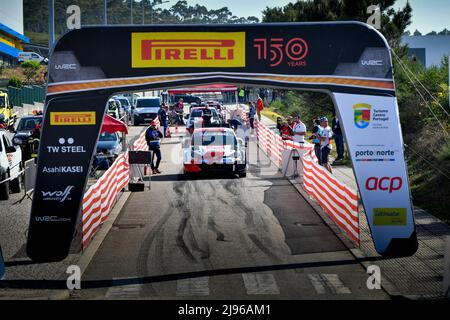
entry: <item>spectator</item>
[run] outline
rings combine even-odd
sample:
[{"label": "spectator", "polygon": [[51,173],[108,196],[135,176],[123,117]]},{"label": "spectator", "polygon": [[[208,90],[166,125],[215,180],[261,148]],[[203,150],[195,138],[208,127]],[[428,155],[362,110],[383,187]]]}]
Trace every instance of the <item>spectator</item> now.
[{"label": "spectator", "polygon": [[318,133],[319,131],[320,124],[320,120],[317,118],[316,117],[313,121],[313,125],[312,134],[313,134],[312,138],[314,146],[315,154],[320,164],[321,162],[321,151],[320,153],[321,145],[321,141]]},{"label": "spectator", "polygon": [[250,124],[251,129],[254,130],[254,120],[256,113],[256,109],[253,102],[249,102],[249,112],[248,116]]},{"label": "spectator", "polygon": [[158,112],[158,117],[160,124],[164,129],[164,137],[167,137],[167,133],[168,125],[166,108],[165,103],[162,103]]},{"label": "spectator", "polygon": [[281,134],[281,129],[282,127],[283,121],[281,117],[277,117],[276,128]]},{"label": "spectator", "polygon": [[332,149],[331,141],[333,138],[333,134],[332,130],[328,125],[328,120],[325,116],[320,119],[320,126],[318,132],[318,134],[320,138],[321,143],[320,144],[320,165],[324,166],[331,174],[332,170],[328,159],[330,153]]},{"label": "spectator", "polygon": [[183,99],[182,98],[178,100],[180,101],[174,105],[174,109],[177,115],[177,125],[184,125],[183,115],[184,109]]},{"label": "spectator", "polygon": [[292,117],[290,116],[289,115],[286,119],[288,126],[292,129],[293,129],[295,124]]},{"label": "spectator", "polygon": [[[163,135],[156,127],[156,123],[154,119],[151,123],[151,124],[147,130],[145,135],[148,146],[150,151],[153,151],[153,153],[151,161],[151,167],[153,174],[159,174],[163,172],[159,171],[159,166],[161,159],[160,142]],[[155,155],[157,159],[156,162],[156,166],[154,163],[154,157]]]},{"label": "spectator", "polygon": [[337,156],[337,160],[336,158],[335,162],[341,162],[344,158],[344,151],[345,153],[344,144],[344,139],[340,125],[339,119],[338,119],[335,114],[334,117],[332,121],[332,126],[333,136],[336,146]]},{"label": "spectator", "polygon": [[244,88],[240,88],[239,91],[238,95],[239,97],[239,101],[240,103],[244,103],[245,96],[245,92]]},{"label": "spectator", "polygon": [[293,136],[293,141],[297,143],[304,144],[305,137],[306,133],[306,128],[305,124],[301,121],[299,116],[298,115],[294,117]]},{"label": "spectator", "polygon": [[243,122],[241,115],[239,113],[235,113],[230,121],[230,125],[232,126],[234,131],[236,132],[239,126],[242,126]]},{"label": "spectator", "polygon": [[261,122],[261,113],[263,109],[264,111],[264,103],[262,98],[258,95],[257,102],[257,111],[258,121]]},{"label": "spectator", "polygon": [[280,128],[280,133],[282,140],[286,141],[287,140],[292,140],[293,135],[293,131],[291,127],[290,127],[286,121],[282,121],[281,130]]}]

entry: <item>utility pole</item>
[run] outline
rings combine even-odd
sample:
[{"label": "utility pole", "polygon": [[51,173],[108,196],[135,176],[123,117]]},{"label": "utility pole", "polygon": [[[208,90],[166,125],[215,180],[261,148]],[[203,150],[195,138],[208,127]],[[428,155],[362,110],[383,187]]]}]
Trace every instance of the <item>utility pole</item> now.
[{"label": "utility pole", "polygon": [[144,2],[146,1],[143,0],[141,1],[142,5],[142,24],[145,24],[145,6]]},{"label": "utility pole", "polygon": [[49,20],[49,34],[48,39],[49,55],[52,50],[54,42],[54,25],[55,27],[54,20],[54,0],[48,0]]},{"label": "utility pole", "polygon": [[130,0],[130,19],[132,25],[133,23],[133,4],[134,0]]},{"label": "utility pole", "polygon": [[104,0],[104,24],[106,25],[108,24],[107,17],[107,0]]}]

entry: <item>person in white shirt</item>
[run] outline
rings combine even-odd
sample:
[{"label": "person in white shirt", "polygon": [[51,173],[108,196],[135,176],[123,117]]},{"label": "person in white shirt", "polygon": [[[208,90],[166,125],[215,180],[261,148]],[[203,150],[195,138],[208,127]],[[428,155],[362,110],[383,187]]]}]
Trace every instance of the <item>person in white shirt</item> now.
[{"label": "person in white shirt", "polygon": [[293,140],[294,142],[303,144],[305,140],[306,131],[307,131],[305,124],[301,121],[299,116],[295,116],[294,120],[293,131]]},{"label": "person in white shirt", "polygon": [[320,126],[318,131],[318,135],[320,140],[320,146],[321,150],[320,153],[321,155],[319,160],[319,164],[320,164],[326,168],[332,174],[332,170],[328,159],[330,153],[332,149],[331,141],[333,138],[333,133],[331,127],[330,128],[328,124],[328,120],[325,116],[320,119]]}]

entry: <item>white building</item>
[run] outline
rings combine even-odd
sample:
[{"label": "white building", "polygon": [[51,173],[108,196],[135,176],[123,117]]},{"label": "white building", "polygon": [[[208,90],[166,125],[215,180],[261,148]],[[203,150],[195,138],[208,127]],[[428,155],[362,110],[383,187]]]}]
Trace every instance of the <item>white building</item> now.
[{"label": "white building", "polygon": [[16,64],[18,55],[23,49],[23,44],[29,43],[29,39],[24,36],[23,2],[23,0],[0,0],[0,62],[8,64]]},{"label": "white building", "polygon": [[427,67],[430,67],[434,65],[440,65],[444,56],[448,56],[450,53],[450,36],[438,36],[404,36],[402,39],[402,43],[408,45],[410,49],[410,55],[413,55]]}]

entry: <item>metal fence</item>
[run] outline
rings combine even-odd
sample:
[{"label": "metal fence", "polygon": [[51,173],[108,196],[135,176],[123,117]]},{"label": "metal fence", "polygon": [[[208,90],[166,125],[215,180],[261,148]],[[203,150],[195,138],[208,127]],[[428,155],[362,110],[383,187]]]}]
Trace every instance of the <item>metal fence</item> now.
[{"label": "metal fence", "polygon": [[24,86],[20,88],[13,87],[9,86],[7,87],[8,93],[11,103],[15,106],[20,107],[24,104],[33,104],[36,102],[40,103],[44,103],[45,97],[45,87],[43,86],[29,85],[31,86]]}]

